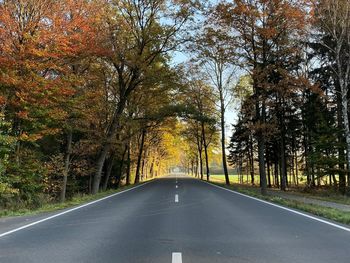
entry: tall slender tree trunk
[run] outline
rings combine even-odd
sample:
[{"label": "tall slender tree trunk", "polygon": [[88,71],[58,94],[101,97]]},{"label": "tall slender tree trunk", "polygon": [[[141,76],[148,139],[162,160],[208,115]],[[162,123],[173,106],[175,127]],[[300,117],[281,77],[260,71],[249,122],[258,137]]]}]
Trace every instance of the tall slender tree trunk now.
[{"label": "tall slender tree trunk", "polygon": [[199,161],[199,172],[201,180],[203,180],[203,160],[202,153],[202,149],[198,149]]},{"label": "tall slender tree trunk", "polygon": [[128,144],[127,155],[127,162],[126,179],[126,185],[130,185],[131,181],[131,148],[130,150],[131,146],[131,142],[129,140]]},{"label": "tall slender tree trunk", "polygon": [[143,152],[142,162],[141,171],[141,175],[144,177],[140,179],[144,180],[142,179],[145,178],[147,179],[147,165],[148,167],[147,158],[147,149],[144,149]]},{"label": "tall slender tree trunk", "polygon": [[296,186],[299,186],[299,171],[298,156],[297,151],[295,151],[295,170],[296,182]]},{"label": "tall slender tree trunk", "polygon": [[266,159],[267,171],[267,175],[268,187],[271,188],[271,177],[270,162],[270,157],[268,149],[267,151]]},{"label": "tall slender tree trunk", "polygon": [[285,102],[283,98],[278,98],[278,118],[280,135],[279,144],[280,169],[281,190],[285,191],[287,186],[287,164],[286,155],[285,134],[286,134],[285,130],[285,126],[284,122],[285,118],[284,103]]},{"label": "tall slender tree trunk", "polygon": [[265,160],[264,156],[265,150],[265,140],[264,136],[260,135],[258,137],[258,150],[259,168],[261,193],[262,195],[266,195],[267,193],[266,170],[265,172]]},{"label": "tall slender tree trunk", "polygon": [[286,164],[285,151],[284,138],[281,138],[280,151],[280,170],[281,190],[285,191],[286,189],[286,185],[287,185],[286,181],[287,177],[286,172]]},{"label": "tall slender tree trunk", "polygon": [[191,160],[191,175],[194,176],[194,162],[195,161]]},{"label": "tall slender tree trunk", "polygon": [[143,152],[145,139],[146,133],[146,129],[142,129],[141,135],[141,139],[139,147],[139,151],[138,156],[136,170],[135,178],[134,182],[135,184],[140,182],[140,175],[141,163]]},{"label": "tall slender tree trunk", "polygon": [[149,173],[151,178],[153,178],[153,172],[154,168],[153,170],[154,166],[154,158],[153,156],[152,161],[150,167]]},{"label": "tall slender tree trunk", "polygon": [[125,147],[120,160],[120,163],[117,176],[118,176],[118,182],[117,187],[119,188],[121,185],[121,181],[123,177],[123,172],[125,160],[125,158],[127,151],[128,147],[126,143],[125,146]]},{"label": "tall slender tree trunk", "polygon": [[64,158],[64,162],[63,177],[62,186],[60,196],[60,202],[65,202],[66,196],[67,183],[69,170],[70,162],[71,158],[72,144],[72,130],[70,129],[69,128],[67,132],[66,145],[66,150]]},{"label": "tall slender tree trunk", "polygon": [[88,193],[91,194],[92,192],[92,179],[93,175],[91,174],[89,175],[88,188]]},{"label": "tall slender tree trunk", "polygon": [[276,157],[274,164],[274,172],[275,186],[280,187],[279,180],[279,176],[278,169],[279,165],[278,167],[278,161]]},{"label": "tall slender tree trunk", "polygon": [[350,129],[349,122],[348,109],[348,105],[347,92],[346,88],[343,88],[342,93],[342,105],[343,117],[345,132],[345,136],[347,148],[347,166],[350,167]]},{"label": "tall slender tree trunk", "polygon": [[[249,140],[249,146],[248,150],[250,171],[251,183],[253,185],[255,185],[255,172],[254,159],[254,155],[253,142],[251,137]],[[247,182],[248,184],[248,179]]]},{"label": "tall slender tree trunk", "polygon": [[125,108],[126,104],[126,97],[123,97],[119,102],[116,111],[115,111],[111,125],[107,132],[106,139],[105,143],[103,145],[96,163],[95,173],[93,178],[92,187],[92,194],[96,194],[99,190],[102,172],[104,163],[107,156],[112,146],[114,140],[118,131],[120,118]]},{"label": "tall slender tree trunk", "polygon": [[[345,153],[343,145],[344,139],[343,135],[339,133],[338,138],[338,157],[339,163],[338,161],[339,173],[339,191],[343,194],[347,193],[346,192],[346,178],[345,167],[344,163],[346,158],[345,157]],[[342,115],[343,117],[342,110],[342,99],[340,91],[339,83],[336,83],[336,87],[337,93],[336,91],[337,99],[337,125],[339,130],[343,130],[344,129],[343,124],[343,120]]]},{"label": "tall slender tree trunk", "polygon": [[225,177],[225,181],[226,185],[230,185],[230,181],[229,178],[227,164],[226,149],[226,145],[225,126],[225,105],[224,98],[222,92],[222,88],[220,91],[220,113],[221,135],[221,143],[222,157],[222,161],[223,169]]},{"label": "tall slender tree trunk", "polygon": [[206,167],[206,171],[207,181],[209,181],[210,177],[209,165],[208,148],[208,144],[207,144],[205,131],[204,122],[201,122],[202,134],[203,142],[205,157]]},{"label": "tall slender tree trunk", "polygon": [[108,164],[106,168],[106,173],[103,184],[102,189],[104,191],[106,191],[108,186],[109,179],[112,171],[114,161],[114,157],[113,155],[109,158],[108,163]]},{"label": "tall slender tree trunk", "polygon": [[[257,140],[258,142],[258,150],[259,168],[260,180],[261,194],[266,196],[267,192],[267,182],[266,178],[265,159],[265,145],[266,147],[265,137],[262,130],[260,129]],[[261,107],[257,106],[258,115],[258,118],[261,123],[265,123],[266,108],[264,99],[263,98],[261,110],[261,115],[260,112],[260,108]]]},{"label": "tall slender tree trunk", "polygon": [[203,149],[203,141],[202,132],[198,130],[199,128],[199,126],[198,121],[196,127],[197,137],[196,135],[197,144],[198,158],[197,163],[199,167],[199,176],[203,181],[203,155],[202,157]]}]

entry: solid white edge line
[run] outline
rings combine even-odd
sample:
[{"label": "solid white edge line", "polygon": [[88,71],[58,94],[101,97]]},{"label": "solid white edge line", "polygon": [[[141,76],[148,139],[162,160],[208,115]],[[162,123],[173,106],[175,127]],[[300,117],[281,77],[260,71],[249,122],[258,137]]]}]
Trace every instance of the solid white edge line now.
[{"label": "solid white edge line", "polygon": [[279,205],[257,198],[244,194],[222,187],[216,185],[205,181],[200,181],[202,182],[217,188],[231,192],[238,195],[243,196],[247,198],[252,199],[256,201],[270,205],[290,212],[316,221],[326,224],[345,231],[350,232],[350,228],[345,227],[316,217],[300,212],[296,210],[292,209]]},{"label": "solid white edge line", "polygon": [[178,203],[179,201],[179,197],[177,193],[175,196],[175,203]]},{"label": "solid white edge line", "polygon": [[0,238],[11,234],[16,232],[30,227],[38,224],[55,218],[60,216],[74,211],[91,205],[105,200],[123,193],[133,190],[146,185],[154,181],[149,181],[137,186],[125,190],[102,198],[85,204],[71,209],[65,211],[51,216],[37,221],[31,223],[0,234]]},{"label": "solid white edge line", "polygon": [[172,255],[172,263],[182,263],[182,253],[178,252],[173,252]]}]

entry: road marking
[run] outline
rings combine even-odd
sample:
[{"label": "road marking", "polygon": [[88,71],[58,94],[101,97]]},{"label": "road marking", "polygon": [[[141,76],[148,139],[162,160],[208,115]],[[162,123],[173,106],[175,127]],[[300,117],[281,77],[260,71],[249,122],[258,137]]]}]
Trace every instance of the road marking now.
[{"label": "road marking", "polygon": [[176,185],[176,190],[178,187],[178,185]]},{"label": "road marking", "polygon": [[178,252],[173,252],[172,255],[172,263],[182,263],[182,253]]},{"label": "road marking", "polygon": [[214,187],[218,188],[222,190],[228,191],[241,196],[263,203],[282,209],[301,216],[320,222],[334,227],[345,231],[350,232],[350,228],[345,227],[328,221],[323,219],[312,216],[286,207],[279,205],[263,200],[253,197],[222,187],[209,183],[210,182],[200,181],[202,182],[210,185]]},{"label": "road marking", "polygon": [[177,193],[175,196],[175,203],[178,203],[179,201],[179,197]]},{"label": "road marking", "polygon": [[55,218],[60,216],[74,211],[91,205],[105,200],[115,196],[119,195],[146,185],[152,182],[153,182],[153,180],[142,184],[123,191],[107,196],[102,198],[85,204],[71,209],[65,211],[51,216],[37,221],[31,223],[12,230],[0,234],[0,238],[11,234],[16,232],[30,227],[41,223]]}]

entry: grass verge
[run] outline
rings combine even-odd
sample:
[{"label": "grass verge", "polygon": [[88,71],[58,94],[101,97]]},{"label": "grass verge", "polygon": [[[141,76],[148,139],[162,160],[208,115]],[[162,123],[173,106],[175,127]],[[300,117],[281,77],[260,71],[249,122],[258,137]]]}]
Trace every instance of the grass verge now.
[{"label": "grass verge", "polygon": [[[302,184],[298,187],[294,186],[288,189],[288,193],[297,196],[309,198],[316,199],[329,202],[337,203],[341,204],[350,205],[350,193],[347,195],[343,195],[336,191],[331,187],[326,188],[322,187],[323,188],[308,189]],[[235,185],[235,184],[239,185],[243,188],[251,189],[254,190],[258,188],[257,186],[253,186],[249,183],[240,184],[239,180],[237,175],[230,175],[230,182]],[[210,181],[214,183],[225,184],[225,179],[224,175],[219,175],[215,174],[210,176]],[[279,191],[279,188],[270,188],[268,191],[273,193],[273,191]],[[259,177],[255,176],[257,177],[256,182],[259,183]]]},{"label": "grass verge", "polygon": [[0,217],[24,216],[29,215],[34,215],[42,213],[52,212],[72,207],[76,206],[105,197],[122,191],[137,186],[135,185],[130,185],[128,186],[124,186],[117,189],[110,190],[103,192],[98,193],[95,195],[91,195],[83,194],[77,195],[63,203],[58,202],[45,204],[40,207],[36,209],[15,209],[17,210],[6,209],[0,210]]},{"label": "grass verge", "polygon": [[298,201],[292,200],[285,198],[274,196],[265,196],[261,195],[258,189],[249,189],[240,187],[236,185],[232,186],[226,186],[225,184],[212,182],[213,184],[229,189],[251,196],[267,201],[287,207],[296,209],[318,216],[322,217],[344,224],[350,225],[350,212],[342,211],[338,209],[325,207],[323,206],[312,204],[308,204]]}]

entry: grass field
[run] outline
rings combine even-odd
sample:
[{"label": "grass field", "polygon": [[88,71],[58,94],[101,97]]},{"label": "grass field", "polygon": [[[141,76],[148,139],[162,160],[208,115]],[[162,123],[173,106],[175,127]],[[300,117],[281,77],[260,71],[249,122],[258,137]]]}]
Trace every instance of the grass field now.
[{"label": "grass field", "polygon": [[[221,182],[225,182],[225,176],[222,174],[212,174],[214,175],[210,175],[210,181],[219,182],[219,183]],[[236,175],[229,175],[230,182],[235,183],[239,183],[238,176]]]},{"label": "grass field", "polygon": [[[225,178],[224,174],[213,174],[211,175],[210,176],[210,181],[219,182],[217,183],[224,182],[225,182]],[[240,183],[239,178],[240,177],[236,174],[230,175],[229,174],[230,183],[236,183],[236,184]],[[250,184],[250,176],[248,179],[245,175],[243,178],[243,184]],[[255,175],[255,182],[259,183],[259,176],[257,175]]]}]

